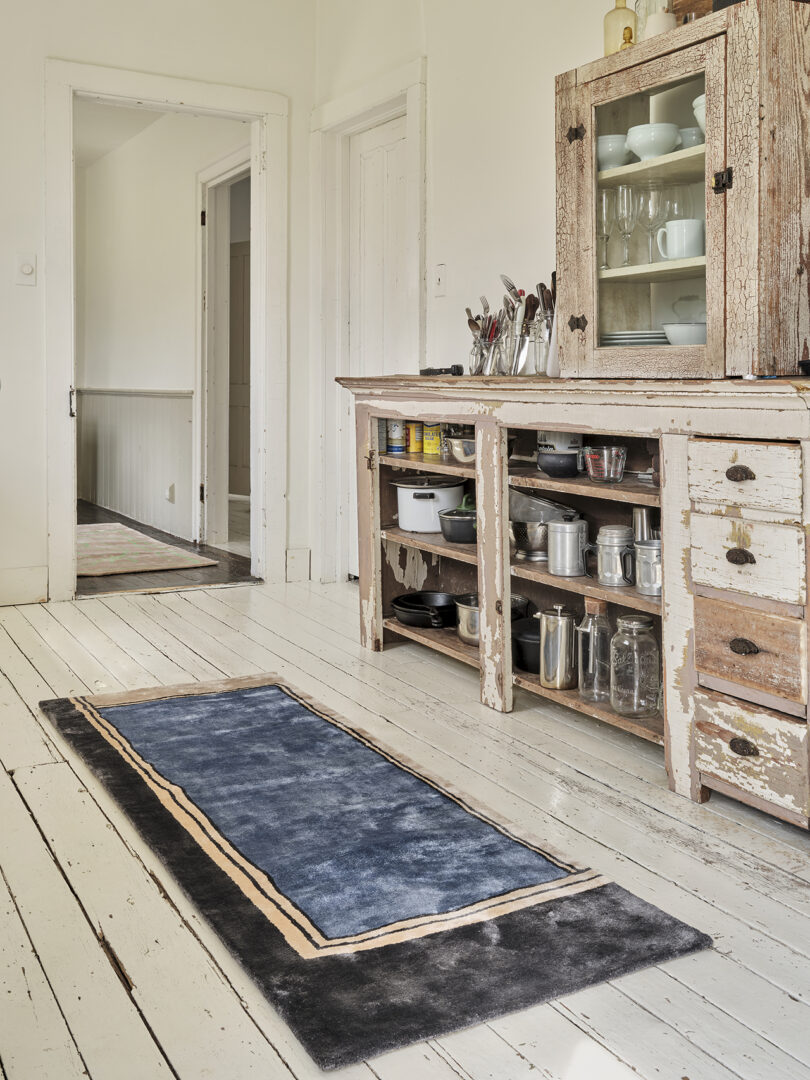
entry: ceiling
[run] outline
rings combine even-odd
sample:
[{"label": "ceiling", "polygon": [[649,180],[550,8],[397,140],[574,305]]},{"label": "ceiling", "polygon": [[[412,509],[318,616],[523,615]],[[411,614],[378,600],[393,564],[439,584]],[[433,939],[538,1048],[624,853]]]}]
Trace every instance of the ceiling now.
[{"label": "ceiling", "polygon": [[86,167],[131,139],[166,114],[143,108],[127,108],[77,98],[74,102],[74,149],[76,165]]}]

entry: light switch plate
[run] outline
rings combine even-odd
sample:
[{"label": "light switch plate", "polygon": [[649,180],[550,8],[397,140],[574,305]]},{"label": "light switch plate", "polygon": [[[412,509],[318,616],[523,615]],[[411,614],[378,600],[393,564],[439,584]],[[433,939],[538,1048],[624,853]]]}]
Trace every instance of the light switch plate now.
[{"label": "light switch plate", "polygon": [[37,282],[37,254],[17,253],[15,263],[15,284],[25,286],[36,286]]}]

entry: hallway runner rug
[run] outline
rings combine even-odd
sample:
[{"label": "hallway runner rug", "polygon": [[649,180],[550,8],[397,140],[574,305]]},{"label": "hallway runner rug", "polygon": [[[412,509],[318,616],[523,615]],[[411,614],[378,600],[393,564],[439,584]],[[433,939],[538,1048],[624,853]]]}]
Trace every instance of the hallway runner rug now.
[{"label": "hallway runner rug", "polygon": [[91,577],[154,571],[174,570],[217,565],[216,561],[176,546],[164,543],[119,523],[102,523],[77,525],[77,577]]},{"label": "hallway runner rug", "polygon": [[42,702],[41,707],[67,741],[89,765],[322,1068],[340,1067],[413,1042],[444,1034],[711,946],[711,939],[558,852],[520,839],[491,813],[375,743],[370,736],[269,674],[255,678]]}]

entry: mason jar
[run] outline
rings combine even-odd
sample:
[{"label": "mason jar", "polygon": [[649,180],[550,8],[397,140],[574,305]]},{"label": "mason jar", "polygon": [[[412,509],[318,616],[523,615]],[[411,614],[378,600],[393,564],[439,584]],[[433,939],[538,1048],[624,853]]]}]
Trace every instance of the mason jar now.
[{"label": "mason jar", "polygon": [[661,668],[659,647],[653,632],[652,617],[634,614],[617,618],[617,631],[612,638],[610,651],[611,681],[610,699],[612,708],[620,715],[632,718],[652,717],[658,713],[661,693]]}]

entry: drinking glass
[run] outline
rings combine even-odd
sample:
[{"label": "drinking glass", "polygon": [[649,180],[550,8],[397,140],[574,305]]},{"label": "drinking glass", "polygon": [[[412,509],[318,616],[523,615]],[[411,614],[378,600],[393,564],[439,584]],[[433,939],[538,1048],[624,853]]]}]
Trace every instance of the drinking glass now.
[{"label": "drinking glass", "polygon": [[667,190],[666,196],[668,207],[665,220],[676,220],[689,219],[693,217],[692,209],[693,205],[692,193],[687,185],[674,185]]},{"label": "drinking glass", "polygon": [[599,246],[599,269],[604,270],[608,269],[608,258],[607,253],[609,237],[615,221],[615,199],[613,189],[598,189],[597,198],[597,238]]},{"label": "drinking glass", "polygon": [[623,261],[622,266],[630,266],[630,240],[638,220],[638,201],[635,189],[628,185],[620,185],[616,190],[616,223],[623,242]]},{"label": "drinking glass", "polygon": [[647,233],[648,241],[648,263],[654,263],[654,241],[656,232],[668,219],[669,202],[665,189],[659,185],[651,184],[638,190],[638,222]]}]

